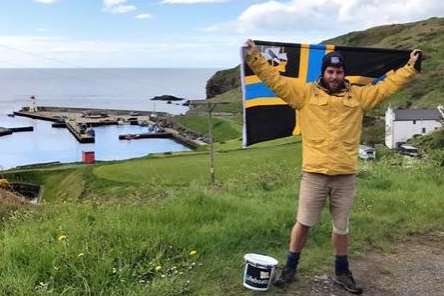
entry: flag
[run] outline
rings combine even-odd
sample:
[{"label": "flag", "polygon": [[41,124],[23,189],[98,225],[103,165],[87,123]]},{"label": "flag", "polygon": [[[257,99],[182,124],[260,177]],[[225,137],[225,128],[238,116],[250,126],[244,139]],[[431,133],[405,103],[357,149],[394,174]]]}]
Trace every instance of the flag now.
[{"label": "flag", "polygon": [[[317,45],[284,43],[263,41],[254,41],[261,52],[271,65],[278,68],[282,75],[299,79],[307,83],[313,82],[319,78],[321,70],[323,55],[333,51],[338,51],[343,55],[346,65],[346,78],[354,85],[375,84],[384,79],[387,74],[405,65],[410,58],[410,50],[352,47],[318,44]],[[265,141],[293,135],[299,135],[301,132],[297,123],[297,112],[275,95],[273,91],[258,78],[245,62],[244,47],[242,51],[241,75],[243,95],[244,116],[243,145],[246,146]],[[420,63],[414,66],[419,67]]]}]

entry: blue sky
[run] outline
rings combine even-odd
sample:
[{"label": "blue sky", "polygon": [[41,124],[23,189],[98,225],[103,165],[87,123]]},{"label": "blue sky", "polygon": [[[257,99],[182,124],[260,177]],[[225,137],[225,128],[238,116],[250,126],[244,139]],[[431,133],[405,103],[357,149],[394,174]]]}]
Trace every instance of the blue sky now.
[{"label": "blue sky", "polygon": [[11,0],[2,2],[0,13],[0,67],[210,67],[230,67],[239,63],[239,48],[247,38],[280,41],[315,43],[354,30],[362,30],[371,26],[420,20],[430,17],[444,15],[444,6],[437,0],[394,0],[389,2],[380,0],[367,1],[361,0],[290,0],[284,1],[270,0],[266,1],[242,0]]}]

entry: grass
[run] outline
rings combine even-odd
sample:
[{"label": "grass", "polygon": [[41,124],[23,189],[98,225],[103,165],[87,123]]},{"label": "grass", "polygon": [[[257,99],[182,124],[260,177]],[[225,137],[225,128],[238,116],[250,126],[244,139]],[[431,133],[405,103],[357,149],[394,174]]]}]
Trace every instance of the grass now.
[{"label": "grass", "polygon": [[440,149],[444,149],[444,128],[440,128],[426,135],[422,135],[414,138],[409,141],[415,145],[416,145],[424,150]]},{"label": "grass", "polygon": [[[1,225],[0,289],[2,295],[253,295],[241,286],[242,258],[245,253],[254,252],[268,254],[282,260],[284,256],[297,202],[301,148],[298,139],[288,138],[242,150],[230,142],[217,145],[216,165],[217,187],[208,187],[207,153],[196,153],[148,158],[105,164],[14,173],[8,177],[36,180],[46,185],[45,202],[37,209],[24,210],[13,215]],[[432,166],[424,160],[414,167],[402,167],[392,164],[393,157],[373,163],[363,163],[359,179],[359,191],[351,221],[353,238],[351,252],[353,256],[360,256],[375,248],[387,249],[398,239],[413,233],[444,230],[442,191],[444,187],[442,168]],[[314,228],[301,262],[301,273],[308,274],[327,270],[331,264],[331,249],[329,240],[331,228],[329,214],[325,211],[320,225]],[[273,289],[269,295],[278,294]],[[189,254],[193,250],[197,251],[196,255]]]},{"label": "grass", "polygon": [[[229,113],[238,114],[242,113],[242,101],[241,99],[242,95],[240,87],[236,87],[223,93],[216,96],[210,99],[211,102],[228,102],[229,104],[218,105],[214,112],[222,113]],[[199,113],[206,114],[207,112],[207,106],[197,106],[188,113],[193,114]]]},{"label": "grass", "polygon": [[[214,140],[218,142],[224,141],[240,137],[241,135],[242,126],[237,122],[231,118],[224,118],[216,117],[212,119]],[[208,134],[208,115],[199,114],[193,115],[177,116],[176,119],[178,123],[184,126],[201,134],[206,135]]]},{"label": "grass", "polygon": [[9,217],[15,212],[20,210],[24,207],[28,208],[29,206],[24,203],[20,198],[21,197],[15,195],[10,192],[0,188],[0,221],[1,221]]}]

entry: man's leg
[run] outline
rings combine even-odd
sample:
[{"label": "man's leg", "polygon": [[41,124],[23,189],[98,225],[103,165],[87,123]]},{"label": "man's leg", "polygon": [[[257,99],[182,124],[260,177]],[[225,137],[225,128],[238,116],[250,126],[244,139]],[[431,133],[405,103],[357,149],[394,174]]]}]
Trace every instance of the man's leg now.
[{"label": "man's leg", "polygon": [[291,234],[289,247],[289,251],[292,252],[301,252],[305,245],[309,233],[310,227],[302,224],[298,222],[296,222],[292,229]]},{"label": "man's leg", "polygon": [[348,253],[348,234],[341,235],[334,232],[332,232],[332,240],[333,246],[335,250],[336,254],[336,256],[346,256]]},{"label": "man's leg", "polygon": [[341,235],[334,232],[332,234],[332,240],[335,251],[335,274],[343,274],[349,272],[348,251],[348,234]]},{"label": "man's leg", "polygon": [[309,233],[310,227],[302,224],[298,222],[296,222],[292,229],[290,237],[289,250],[287,258],[287,262],[282,271],[278,279],[274,282],[274,286],[283,287],[295,280],[295,277],[299,260],[300,254],[303,249]]},{"label": "man's leg", "polygon": [[297,221],[293,227],[291,233],[287,262],[279,277],[274,283],[277,286],[282,287],[293,281],[294,281],[299,261],[300,254],[305,244],[309,233],[310,227],[318,223],[320,218],[320,214],[325,202],[328,188],[326,186],[328,178],[327,176],[319,174],[305,173],[304,171],[300,187],[298,212],[297,215]]},{"label": "man's leg", "polygon": [[355,175],[345,175],[343,176],[335,176],[332,180],[331,184],[330,209],[333,220],[333,226],[332,241],[335,251],[335,282],[343,287],[349,292],[357,294],[360,294],[364,291],[356,284],[349,267],[348,257],[349,219],[350,212],[352,207],[356,189],[355,183],[356,179]]}]

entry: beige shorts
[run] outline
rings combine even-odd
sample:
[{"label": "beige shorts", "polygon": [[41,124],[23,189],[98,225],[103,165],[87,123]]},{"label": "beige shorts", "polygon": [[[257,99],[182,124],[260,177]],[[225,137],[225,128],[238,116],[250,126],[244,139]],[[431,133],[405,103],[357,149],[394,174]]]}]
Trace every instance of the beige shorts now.
[{"label": "beige shorts", "polygon": [[319,223],[322,209],[323,209],[327,196],[329,196],[330,203],[329,207],[332,218],[334,232],[343,235],[348,234],[349,230],[349,217],[353,204],[354,197],[356,192],[356,174],[340,175],[327,175],[316,173],[303,172],[300,188],[298,209],[297,214],[297,221],[306,226],[312,226]]}]

